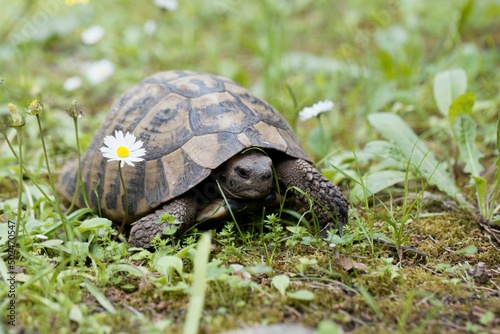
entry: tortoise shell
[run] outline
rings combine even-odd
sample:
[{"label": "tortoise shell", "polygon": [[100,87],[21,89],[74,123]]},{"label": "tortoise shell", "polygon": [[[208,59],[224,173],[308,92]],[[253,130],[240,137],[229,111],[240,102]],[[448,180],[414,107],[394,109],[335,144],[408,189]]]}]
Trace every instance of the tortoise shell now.
[{"label": "tortoise shell", "polygon": [[[100,209],[102,215],[114,220],[121,220],[124,215],[124,196],[120,181],[117,162],[107,162],[100,151],[105,136],[114,135],[115,130],[132,133],[143,142],[146,150],[145,160],[122,169],[129,199],[129,218],[136,219],[147,214],[159,206],[191,189],[208,177],[213,170],[244,149],[251,147],[276,150],[296,158],[300,158],[310,162],[310,158],[303,152],[296,136],[287,122],[275,109],[240,85],[226,78],[209,74],[186,71],[166,71],[151,75],[125,92],[114,105],[82,157],[82,176],[90,204],[95,209]],[[67,199],[71,199],[76,190],[77,182],[77,169],[74,163],[64,167],[61,177],[61,193]],[[82,208],[84,204],[81,195],[76,204]]]}]

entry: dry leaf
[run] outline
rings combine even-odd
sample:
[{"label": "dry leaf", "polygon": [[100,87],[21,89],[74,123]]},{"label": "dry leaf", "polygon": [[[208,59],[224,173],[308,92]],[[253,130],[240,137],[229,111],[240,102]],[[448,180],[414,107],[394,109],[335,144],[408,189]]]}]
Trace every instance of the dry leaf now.
[{"label": "dry leaf", "polygon": [[359,271],[365,271],[367,270],[367,266],[365,264],[358,262],[355,261],[346,257],[340,257],[337,259],[337,263],[342,266],[343,270],[349,271],[353,269],[355,269]]}]

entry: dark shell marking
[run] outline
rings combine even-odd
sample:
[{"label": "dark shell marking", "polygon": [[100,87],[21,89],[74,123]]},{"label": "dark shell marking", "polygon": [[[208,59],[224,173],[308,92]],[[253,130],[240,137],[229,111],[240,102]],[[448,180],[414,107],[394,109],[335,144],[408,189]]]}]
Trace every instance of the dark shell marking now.
[{"label": "dark shell marking", "polygon": [[[120,220],[124,214],[124,195],[119,181],[118,162],[108,163],[99,150],[103,145],[104,136],[113,135],[115,130],[129,131],[144,142],[147,153],[143,162],[136,163],[135,167],[125,166],[123,170],[129,201],[129,211],[130,221],[143,216],[167,201],[184,193],[204,180],[213,170],[236,154],[249,147],[268,148],[283,152],[293,157],[311,161],[301,148],[294,133],[284,118],[269,105],[238,84],[226,78],[208,74],[185,71],[170,71],[154,74],[126,91],[114,105],[82,158],[82,175],[91,206],[96,209],[100,207],[102,214],[114,220]],[[71,199],[77,184],[77,172],[73,163],[63,170],[61,177],[61,192],[67,199]],[[83,199],[79,197],[77,206],[84,206]]]}]

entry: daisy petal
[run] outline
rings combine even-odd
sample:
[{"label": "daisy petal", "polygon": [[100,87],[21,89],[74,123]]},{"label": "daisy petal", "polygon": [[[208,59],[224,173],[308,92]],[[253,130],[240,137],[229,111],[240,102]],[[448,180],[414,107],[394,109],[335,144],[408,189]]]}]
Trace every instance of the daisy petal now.
[{"label": "daisy petal", "polygon": [[[113,161],[120,161],[120,167],[124,167],[125,163],[131,166],[135,166],[133,162],[145,161],[142,157],[146,154],[145,148],[142,148],[143,142],[139,140],[138,141],[136,136],[128,132],[124,133],[120,130],[115,130],[114,136],[106,136],[104,139],[104,146],[100,148],[100,150],[104,158],[109,159],[108,162]],[[124,157],[123,152],[127,152]],[[122,152],[120,156],[118,152]]]},{"label": "daisy petal", "polygon": [[140,140],[134,143],[130,146],[131,151],[135,151],[141,148],[143,144],[144,143]]},{"label": "daisy petal", "polygon": [[299,112],[299,120],[304,121],[317,116],[322,113],[326,112],[334,108],[334,104],[332,101],[328,100],[323,100],[325,101],[320,101],[316,103],[312,106],[304,108],[303,110]]},{"label": "daisy petal", "polygon": [[124,135],[122,131],[120,130],[115,130],[115,136],[116,140],[120,143],[123,143],[124,141]]},{"label": "daisy petal", "polygon": [[132,157],[129,157],[127,160],[135,162],[145,161],[144,160],[143,158]]},{"label": "daisy petal", "polygon": [[116,138],[112,136],[106,136],[104,139],[104,144],[110,148],[118,145],[118,142]]}]

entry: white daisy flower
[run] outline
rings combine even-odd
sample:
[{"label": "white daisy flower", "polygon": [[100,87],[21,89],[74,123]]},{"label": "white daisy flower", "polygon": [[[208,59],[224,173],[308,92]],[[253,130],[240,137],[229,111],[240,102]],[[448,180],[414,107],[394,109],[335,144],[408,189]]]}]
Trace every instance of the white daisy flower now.
[{"label": "white daisy flower", "polygon": [[175,0],[154,0],[155,5],[163,9],[170,11],[175,11],[178,7],[178,2]]},{"label": "white daisy flower", "polygon": [[154,20],[150,19],[144,23],[143,29],[146,35],[152,35],[157,29],[157,24]]},{"label": "white daisy flower", "polygon": [[137,162],[145,160],[142,157],[146,154],[146,150],[142,148],[143,142],[139,140],[137,142],[135,136],[128,132],[124,135],[122,131],[115,131],[115,136],[106,136],[104,139],[104,145],[100,150],[105,158],[108,158],[108,162],[113,161],[120,161],[120,165],[122,168],[126,162],[129,166],[134,166],[133,162]]},{"label": "white daisy flower", "polygon": [[66,79],[63,85],[64,89],[68,91],[72,91],[77,89],[81,87],[82,83],[82,81],[80,77],[76,76],[69,77],[71,78]]},{"label": "white daisy flower", "polygon": [[105,29],[101,26],[97,25],[94,25],[82,31],[81,35],[81,39],[84,44],[88,45],[92,45],[98,43],[103,37],[105,33]]},{"label": "white daisy flower", "polygon": [[99,84],[107,79],[113,74],[114,70],[114,64],[110,60],[106,59],[101,60],[97,61],[90,64],[84,68],[84,73],[90,83],[95,84]]},{"label": "white daisy flower", "polygon": [[315,117],[324,112],[326,112],[332,110],[334,106],[333,102],[329,100],[326,100],[315,103],[313,106],[304,108],[303,110],[299,112],[299,118],[301,121],[305,121],[313,117]]}]

